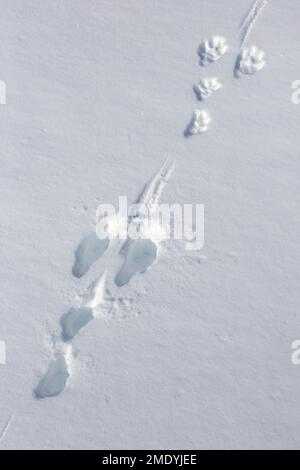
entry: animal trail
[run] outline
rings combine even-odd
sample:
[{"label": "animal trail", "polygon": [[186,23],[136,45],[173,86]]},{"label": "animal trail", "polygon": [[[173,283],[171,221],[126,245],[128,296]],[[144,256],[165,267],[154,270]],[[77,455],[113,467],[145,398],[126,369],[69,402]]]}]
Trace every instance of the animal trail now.
[{"label": "animal trail", "polygon": [[244,45],[249,35],[260,15],[268,3],[268,0],[255,0],[249,10],[247,14],[241,24],[239,29],[240,33],[240,47],[242,48]]},{"label": "animal trail", "polygon": [[[87,293],[82,297],[82,304],[80,308],[71,308],[67,314],[63,315],[61,319],[62,337],[64,341],[69,341],[90,321],[97,316],[97,307],[102,303],[104,295],[106,282],[106,270],[98,280],[93,283],[88,289]],[[71,342],[64,346],[63,352],[56,353],[56,357],[51,362],[45,375],[39,383],[34,392],[35,397],[40,399],[59,395],[64,389],[71,374],[72,348]]]},{"label": "animal trail", "polygon": [[[209,39],[205,39],[200,45],[198,49],[198,54],[200,58],[200,65],[205,66],[220,59],[227,51],[229,46],[228,47],[226,37],[216,35]],[[206,132],[209,128],[211,120],[209,113],[205,110],[196,109],[193,114],[191,121],[184,131],[183,135],[186,137]],[[203,101],[210,97],[216,91],[222,87],[222,85],[216,77],[204,78],[193,87],[195,93],[198,99]]]},{"label": "animal trail", "polygon": [[75,253],[75,262],[72,271],[74,276],[79,278],[86,274],[90,268],[104,253],[107,249],[109,244],[109,238],[102,239],[98,238],[97,233],[92,233],[81,241]]},{"label": "animal trail", "polygon": [[[98,307],[107,300],[105,294],[107,294],[106,283],[106,270],[89,288],[82,298],[80,307],[74,307],[62,316],[60,323],[62,332],[63,346],[63,352],[57,352],[54,359],[50,363],[45,374],[34,391],[34,396],[38,399],[57,396],[64,390],[71,375],[72,345],[71,341],[79,331],[99,314]],[[134,240],[127,238],[121,250],[121,254],[125,256],[124,262],[115,279],[116,286],[121,286],[128,283],[136,273],[146,271],[157,258],[157,232],[152,230],[154,224],[150,224],[151,228],[146,238]],[[159,170],[145,187],[135,205],[136,211],[128,215],[128,223],[132,226],[147,226],[145,218],[147,215],[151,219],[155,212],[157,203],[174,168],[174,163],[166,160]],[[75,253],[75,263],[73,267],[73,274],[77,277],[83,276],[97,259],[103,255],[109,244],[109,236],[104,240],[97,237],[96,232],[82,240]],[[115,306],[125,304],[122,298],[114,298],[110,296],[109,301]]]},{"label": "animal trail", "polygon": [[35,398],[42,399],[48,397],[53,397],[59,395],[63,391],[70,376],[70,367],[72,351],[69,344],[64,353],[58,353],[55,359],[51,362],[45,375],[41,380],[38,385],[34,392]]},{"label": "animal trail", "polygon": [[92,284],[89,288],[87,294],[83,298],[81,307],[77,308],[71,308],[68,313],[62,316],[61,320],[62,336],[65,341],[71,340],[85,325],[97,316],[97,308],[103,301],[105,291],[106,277],[106,270],[101,277]]},{"label": "animal trail", "polygon": [[198,54],[200,58],[200,65],[205,66],[220,59],[228,50],[228,45],[225,37],[219,36],[214,36],[210,39],[205,39],[200,45],[198,49]]}]

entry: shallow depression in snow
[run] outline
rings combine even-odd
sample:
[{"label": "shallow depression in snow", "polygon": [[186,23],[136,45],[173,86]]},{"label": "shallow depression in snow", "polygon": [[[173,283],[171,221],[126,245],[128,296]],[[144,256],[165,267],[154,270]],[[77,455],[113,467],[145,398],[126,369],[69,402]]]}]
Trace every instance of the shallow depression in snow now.
[{"label": "shallow depression in snow", "polygon": [[51,362],[45,375],[41,380],[38,385],[34,392],[35,397],[39,399],[56,396],[62,392],[66,385],[67,381],[70,376],[66,359],[64,354],[58,354],[56,358]]},{"label": "shallow depression in snow", "polygon": [[127,251],[125,260],[122,266],[115,279],[116,285],[121,286],[126,285],[135,274],[144,272],[153,264],[156,259],[157,253],[157,246],[155,242],[149,239],[139,239],[130,242]]},{"label": "shallow depression in snow", "polygon": [[86,274],[90,268],[104,253],[108,247],[109,243],[109,238],[103,239],[98,238],[97,233],[92,233],[81,241],[75,253],[75,262],[72,271],[75,277],[79,278]]}]

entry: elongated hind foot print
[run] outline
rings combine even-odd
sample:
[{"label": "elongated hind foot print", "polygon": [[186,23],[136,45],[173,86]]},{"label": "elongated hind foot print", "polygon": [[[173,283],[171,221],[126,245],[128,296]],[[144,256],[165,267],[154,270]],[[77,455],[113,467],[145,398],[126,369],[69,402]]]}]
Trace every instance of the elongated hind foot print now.
[{"label": "elongated hind foot print", "polygon": [[75,277],[79,278],[86,274],[90,268],[104,253],[108,247],[109,243],[109,238],[102,239],[98,238],[97,233],[93,233],[83,239],[79,245],[75,253],[75,262],[73,267],[72,272]]},{"label": "elongated hind foot print", "polygon": [[62,336],[64,341],[71,340],[79,331],[83,327],[94,318],[93,311],[90,307],[81,307],[79,308],[71,308],[68,313],[62,316],[61,320]]},{"label": "elongated hind foot print", "polygon": [[115,279],[116,285],[120,287],[128,283],[133,276],[138,273],[143,273],[153,264],[156,259],[157,255],[157,246],[155,242],[149,239],[139,239],[130,242],[127,251],[125,260],[123,265],[117,275]]},{"label": "elongated hind foot print", "polygon": [[38,399],[42,399],[48,397],[53,397],[59,395],[63,391],[70,376],[70,368],[71,350],[72,349],[68,348],[65,353],[61,353],[57,354],[56,358],[51,362],[45,375],[41,380],[38,385],[34,392],[34,396]]},{"label": "elongated hind foot print", "polygon": [[97,307],[103,302],[104,298],[106,283],[106,270],[96,281],[91,284],[83,297],[81,307],[77,308],[71,308],[61,319],[62,337],[64,341],[69,341],[88,323],[97,316]]}]

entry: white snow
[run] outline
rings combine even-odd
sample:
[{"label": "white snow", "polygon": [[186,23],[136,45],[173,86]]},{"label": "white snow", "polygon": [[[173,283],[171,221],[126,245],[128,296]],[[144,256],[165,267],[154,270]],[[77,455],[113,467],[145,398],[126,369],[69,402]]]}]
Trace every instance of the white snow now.
[{"label": "white snow", "polygon": [[[0,449],[183,449],[300,448],[299,365],[291,363],[292,345],[300,338],[299,151],[300,106],[292,103],[292,83],[299,78],[300,41],[299,37],[300,1],[270,0],[262,15],[248,15],[247,48],[255,43],[267,53],[268,65],[259,73],[237,81],[235,72],[242,32],[239,27],[253,6],[252,0],[42,0],[6,0],[2,2],[0,79],[6,84],[6,104],[0,106],[1,151],[0,272],[1,291],[0,338],[6,345],[6,364],[0,364]],[[127,259],[122,256],[120,244],[113,240],[98,241],[95,237],[96,210],[100,203],[116,204],[120,195],[127,195],[130,202],[138,201],[146,185],[147,202],[184,203],[205,204],[205,247],[199,252],[185,250],[184,242],[172,241],[133,247]],[[223,86],[222,93],[216,93],[204,103],[214,125],[199,137],[185,138],[185,128],[198,104],[192,86],[207,76],[218,77]],[[226,43],[212,44],[205,51],[207,68],[199,66],[198,45],[215,36],[227,39]],[[78,311],[65,338],[61,319],[72,310],[90,309],[90,316]],[[106,269],[105,290],[89,290]],[[177,164],[171,179],[162,163],[168,158]],[[228,43],[230,47],[225,55],[219,54]],[[92,311],[97,296],[97,317]],[[82,305],[87,298],[93,305]]]}]

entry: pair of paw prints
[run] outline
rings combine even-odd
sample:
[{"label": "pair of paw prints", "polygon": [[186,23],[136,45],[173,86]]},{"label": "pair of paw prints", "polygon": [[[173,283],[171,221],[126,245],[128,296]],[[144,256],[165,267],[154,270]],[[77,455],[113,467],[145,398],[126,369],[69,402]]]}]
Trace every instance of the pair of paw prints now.
[{"label": "pair of paw prints", "polygon": [[[248,48],[242,48],[237,60],[237,67],[240,73],[247,74],[254,74],[264,68],[266,64],[264,51],[254,45]],[[229,47],[225,38],[221,36],[213,36],[211,39],[203,41],[200,45],[198,50],[198,54],[200,58],[200,65],[205,66],[220,59],[227,51]],[[215,79],[205,79],[201,82],[207,82],[210,84],[213,91],[219,87],[214,88],[219,80]]]},{"label": "pair of paw prints", "polygon": [[[240,52],[237,58],[234,71],[235,76],[239,77],[243,74],[252,75],[264,68],[266,64],[264,51],[255,46],[248,48],[243,48]],[[200,45],[198,49],[198,53],[200,60],[200,66],[206,66],[217,61],[228,51],[229,46],[225,37],[216,35],[209,39],[205,39]],[[193,114],[192,119],[185,132],[185,136],[200,134],[208,130],[211,122],[211,118],[209,112],[203,109],[196,109]],[[218,90],[222,88],[222,84],[218,78],[214,77],[204,78],[194,85],[194,91],[199,101],[204,101],[210,97]]]}]

